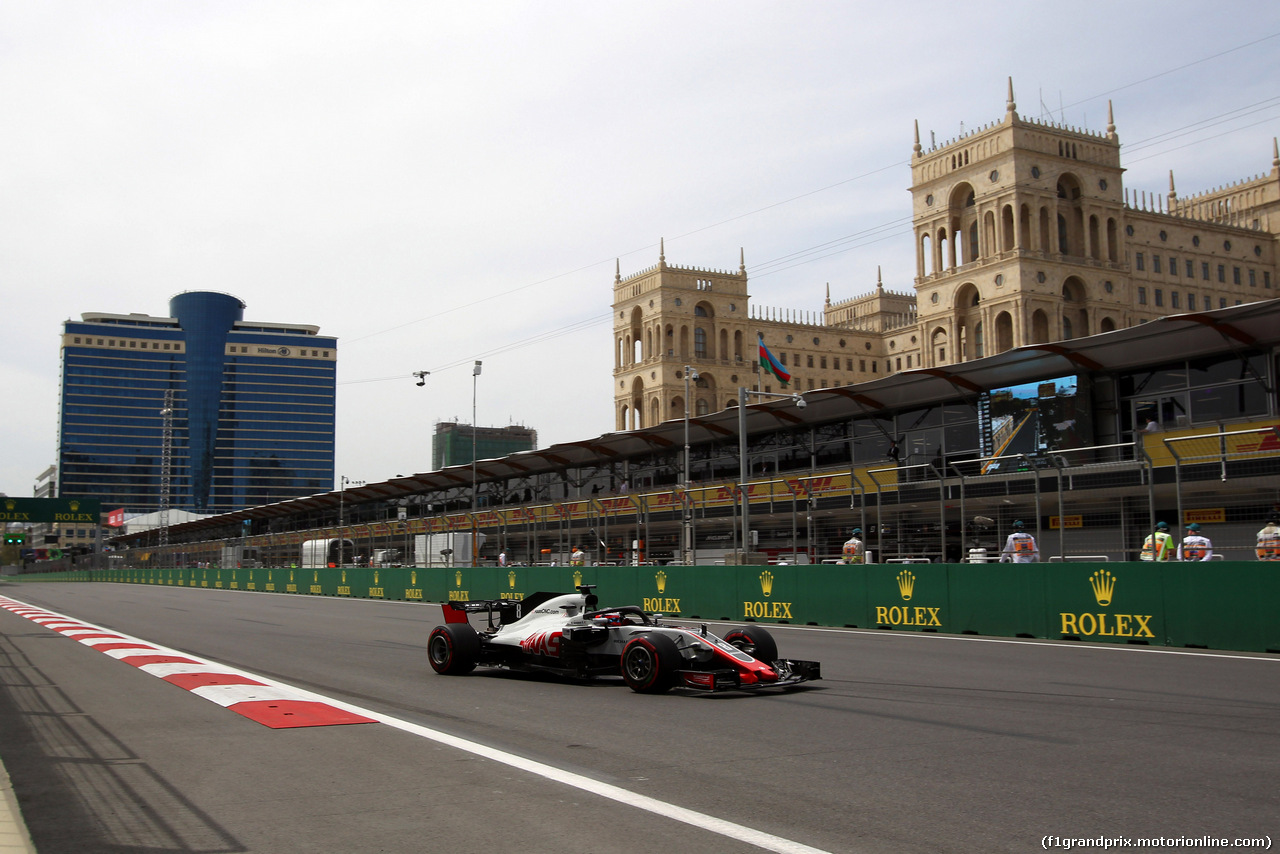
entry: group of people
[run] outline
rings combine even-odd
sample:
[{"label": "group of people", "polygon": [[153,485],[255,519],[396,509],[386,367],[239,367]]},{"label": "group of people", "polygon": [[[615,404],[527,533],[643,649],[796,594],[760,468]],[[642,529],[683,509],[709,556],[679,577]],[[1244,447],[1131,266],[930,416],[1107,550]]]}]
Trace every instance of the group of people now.
[{"label": "group of people", "polygon": [[1140,561],[1168,561],[1176,555],[1178,561],[1209,561],[1213,555],[1212,542],[1201,533],[1200,524],[1194,522],[1187,525],[1185,537],[1175,548],[1173,536],[1169,532],[1169,525],[1161,520],[1156,525],[1156,529],[1144,539],[1140,554]]},{"label": "group of people", "polygon": [[[569,566],[584,566],[586,563],[586,553],[578,546],[574,546],[568,562]],[[499,551],[496,563],[500,567],[523,565],[512,561],[505,548]],[[555,561],[551,561],[551,565],[555,565]]]},{"label": "group of people", "polygon": [[[1168,561],[1175,558],[1179,561],[1209,561],[1213,555],[1213,547],[1210,539],[1201,533],[1201,526],[1194,522],[1187,525],[1186,533],[1181,542],[1175,545],[1167,523],[1162,521],[1157,523],[1155,531],[1145,539],[1140,554],[1141,561]],[[1014,522],[1000,555],[1000,562],[1026,563],[1039,562],[1040,554],[1035,537],[1025,529],[1024,521]],[[1280,561],[1280,516],[1271,517],[1257,535],[1256,555],[1259,560]],[[843,544],[840,565],[859,565],[867,562],[862,528],[853,527],[848,540]],[[580,547],[575,546],[569,560],[570,566],[584,566],[586,555]],[[508,554],[504,548],[498,556],[498,566],[510,566]]]},{"label": "group of people", "polygon": [[[1141,561],[1168,561],[1175,558],[1179,561],[1210,561],[1213,556],[1213,546],[1209,538],[1201,533],[1201,526],[1194,522],[1188,524],[1182,541],[1175,546],[1168,524],[1162,521],[1157,523],[1155,531],[1144,540],[1140,554]],[[1026,563],[1039,562],[1040,554],[1034,535],[1026,531],[1024,523],[1020,520],[1014,522],[1000,555],[1000,562]],[[1257,534],[1256,559],[1267,561],[1280,561],[1280,517],[1272,516]],[[850,531],[850,537],[843,545],[839,563],[849,565],[865,563],[865,544],[862,539],[862,528],[856,527]]]}]

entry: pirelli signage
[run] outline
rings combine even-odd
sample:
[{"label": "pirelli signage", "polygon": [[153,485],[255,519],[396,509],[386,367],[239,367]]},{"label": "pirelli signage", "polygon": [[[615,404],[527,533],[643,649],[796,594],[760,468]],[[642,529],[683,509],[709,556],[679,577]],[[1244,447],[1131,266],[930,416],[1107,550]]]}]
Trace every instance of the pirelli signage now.
[{"label": "pirelli signage", "polygon": [[29,524],[42,523],[70,523],[98,525],[101,513],[101,505],[99,499],[53,499],[0,497],[0,522]]}]

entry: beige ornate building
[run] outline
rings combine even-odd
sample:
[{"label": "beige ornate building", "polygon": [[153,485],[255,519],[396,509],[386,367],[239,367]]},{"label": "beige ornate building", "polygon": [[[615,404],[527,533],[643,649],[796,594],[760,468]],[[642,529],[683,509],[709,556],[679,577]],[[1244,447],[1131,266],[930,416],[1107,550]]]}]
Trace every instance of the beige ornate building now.
[{"label": "beige ornate building", "polygon": [[[1172,173],[1167,197],[1124,190],[1119,141],[1110,104],[1104,134],[1019,117],[1010,81],[1004,119],[926,151],[916,135],[911,168],[916,268],[913,293],[887,292],[879,279],[872,294],[832,303],[829,290],[821,311],[753,307],[743,258],[736,272],[668,266],[662,249],[658,265],[625,277],[615,273],[614,294],[616,428],[634,429],[685,415],[686,366],[698,374],[687,382],[694,416],[736,404],[739,385],[769,391],[803,391],[860,382],[902,370],[933,369],[1027,345],[1043,345],[1135,325],[1161,315],[1199,311],[1275,297],[1280,249],[1280,148],[1273,138],[1271,173],[1188,197],[1177,197]],[[786,389],[758,369],[757,335],[793,375]]]}]

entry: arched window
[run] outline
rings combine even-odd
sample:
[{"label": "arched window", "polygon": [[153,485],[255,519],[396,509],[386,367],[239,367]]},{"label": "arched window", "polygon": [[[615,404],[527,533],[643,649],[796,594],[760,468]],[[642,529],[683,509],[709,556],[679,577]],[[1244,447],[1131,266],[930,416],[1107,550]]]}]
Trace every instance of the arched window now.
[{"label": "arched window", "polygon": [[940,327],[934,330],[931,338],[931,342],[936,365],[947,364],[947,354],[946,352],[948,340],[947,332],[944,328]]},{"label": "arched window", "polygon": [[705,329],[698,327],[694,331],[694,354],[695,358],[707,358],[707,337]]},{"label": "arched window", "polygon": [[1082,191],[1080,181],[1073,174],[1065,173],[1059,177],[1057,184],[1059,245],[1058,251],[1065,255],[1083,256],[1085,222],[1082,204]]},{"label": "arched window", "polygon": [[996,352],[1004,352],[1013,348],[1013,327],[1011,315],[1007,312],[1000,312],[995,319],[996,341]]},{"label": "arched window", "polygon": [[627,429],[638,429],[648,426],[644,422],[644,410],[643,406],[644,384],[641,379],[637,377],[632,383],[630,404],[633,422]]},{"label": "arched window", "polygon": [[1033,313],[1031,319],[1031,335],[1032,343],[1039,344],[1049,343],[1049,326],[1048,317],[1044,310],[1040,309],[1036,309]]},{"label": "arched window", "polygon": [[629,330],[631,363],[642,362],[646,355],[642,346],[643,336],[643,316],[641,310],[638,306],[632,309],[630,321],[630,332]]}]

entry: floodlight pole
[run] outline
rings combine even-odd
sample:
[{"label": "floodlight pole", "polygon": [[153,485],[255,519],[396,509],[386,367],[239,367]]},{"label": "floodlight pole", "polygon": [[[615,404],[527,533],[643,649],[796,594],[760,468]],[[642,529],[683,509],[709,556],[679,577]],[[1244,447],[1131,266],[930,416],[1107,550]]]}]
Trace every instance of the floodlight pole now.
[{"label": "floodlight pole", "polygon": [[746,407],[749,396],[765,399],[778,399],[791,400],[802,410],[807,404],[800,393],[784,394],[752,390],[739,386],[738,391],[738,420],[740,472],[739,487],[741,506],[741,538],[742,560],[746,561],[746,555],[750,548],[750,533],[748,484],[749,468],[747,450],[746,417]]},{"label": "floodlight pole", "polygon": [[684,377],[686,389],[684,404],[684,447],[682,484],[686,494],[682,504],[682,534],[685,565],[692,565],[696,548],[693,540],[691,528],[692,521],[690,508],[687,503],[687,495],[690,485],[690,443],[689,430],[691,381],[696,382],[700,377],[696,370],[687,364],[684,368]]}]

